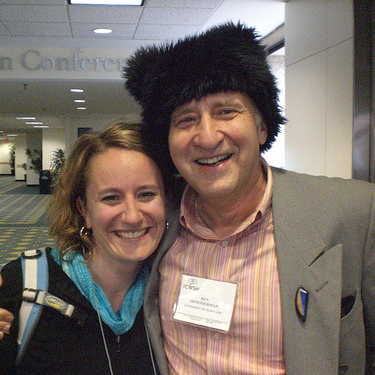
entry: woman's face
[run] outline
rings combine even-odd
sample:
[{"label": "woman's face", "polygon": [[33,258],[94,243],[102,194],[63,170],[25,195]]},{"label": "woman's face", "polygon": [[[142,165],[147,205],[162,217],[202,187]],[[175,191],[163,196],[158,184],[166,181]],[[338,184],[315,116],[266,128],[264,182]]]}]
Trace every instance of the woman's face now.
[{"label": "woman's face", "polygon": [[114,147],[107,149],[104,153],[94,156],[89,163],[89,170],[87,178],[86,199],[86,204],[80,204],[87,228],[91,228],[93,233],[93,256],[106,260],[125,262],[138,262],[144,260],[154,252],[158,245],[165,228],[165,197],[162,179],[158,167],[150,158],[141,152]]}]

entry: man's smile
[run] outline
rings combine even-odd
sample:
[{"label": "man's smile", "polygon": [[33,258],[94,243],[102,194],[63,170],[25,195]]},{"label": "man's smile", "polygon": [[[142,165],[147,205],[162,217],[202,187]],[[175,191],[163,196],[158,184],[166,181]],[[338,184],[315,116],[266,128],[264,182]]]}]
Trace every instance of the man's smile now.
[{"label": "man's smile", "polygon": [[224,154],[226,155],[217,156],[212,158],[198,159],[196,161],[197,164],[202,165],[216,165],[221,163],[229,159],[233,154]]}]

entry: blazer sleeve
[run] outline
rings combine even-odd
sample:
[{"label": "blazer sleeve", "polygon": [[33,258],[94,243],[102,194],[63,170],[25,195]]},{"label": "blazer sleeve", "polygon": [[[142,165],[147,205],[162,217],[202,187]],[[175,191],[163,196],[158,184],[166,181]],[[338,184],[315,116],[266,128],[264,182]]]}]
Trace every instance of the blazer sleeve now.
[{"label": "blazer sleeve", "polygon": [[17,342],[19,315],[19,309],[20,311],[23,284],[21,263],[20,258],[5,265],[1,271],[1,273],[3,280],[3,284],[0,290],[0,306],[14,314],[14,320],[11,326],[10,334],[6,334],[2,340],[0,340],[0,351],[1,355],[0,366],[2,375],[6,375],[15,374],[15,361],[16,359],[18,346]]},{"label": "blazer sleeve", "polygon": [[366,374],[375,374],[375,187],[374,189],[372,204],[370,207],[370,215],[368,235],[366,240],[363,266],[362,291],[362,295],[364,306],[364,318],[366,330],[366,335],[367,363]]}]

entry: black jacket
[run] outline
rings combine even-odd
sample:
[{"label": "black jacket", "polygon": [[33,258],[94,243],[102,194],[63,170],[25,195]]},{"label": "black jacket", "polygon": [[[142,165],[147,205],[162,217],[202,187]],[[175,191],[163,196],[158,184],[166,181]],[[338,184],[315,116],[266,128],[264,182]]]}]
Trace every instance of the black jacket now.
[{"label": "black jacket", "polygon": [[[22,275],[20,258],[11,262],[3,268],[1,272],[4,282],[0,290],[0,306],[12,312],[15,316],[10,335],[6,335],[0,342],[1,361],[0,366],[0,375],[19,374],[67,375],[71,374],[104,375],[110,373],[97,314],[90,303],[80,292],[73,282],[54,261],[48,250],[47,257],[49,265],[49,285],[48,292],[73,305],[79,310],[80,320],[68,318],[50,307],[43,307],[43,311],[19,367],[14,369],[17,350],[18,315],[21,303],[22,285]],[[114,374],[139,375],[145,374],[149,375],[154,373],[146,332],[143,320],[143,310],[141,309],[131,330],[120,336],[115,335],[110,328],[103,323],[104,332]]]}]

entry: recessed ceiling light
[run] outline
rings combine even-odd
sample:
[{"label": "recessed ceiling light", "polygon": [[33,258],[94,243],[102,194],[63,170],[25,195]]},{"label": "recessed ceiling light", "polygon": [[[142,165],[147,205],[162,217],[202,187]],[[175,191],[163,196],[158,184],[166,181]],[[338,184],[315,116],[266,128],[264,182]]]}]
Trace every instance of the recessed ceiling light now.
[{"label": "recessed ceiling light", "polygon": [[74,90],[74,88],[70,90],[72,92],[81,93],[85,90],[82,89],[79,89],[75,88]]},{"label": "recessed ceiling light", "polygon": [[97,5],[139,5],[139,6],[143,4],[143,0],[70,0],[69,3],[74,5],[75,4]]},{"label": "recessed ceiling light", "polygon": [[86,107],[77,107],[78,110],[86,110]]},{"label": "recessed ceiling light", "polygon": [[19,135],[15,134],[8,134],[7,137],[16,137]]},{"label": "recessed ceiling light", "polygon": [[16,117],[17,120],[34,120],[37,118],[33,117]]},{"label": "recessed ceiling light", "polygon": [[32,127],[37,128],[49,128],[49,126],[47,125],[35,125]]},{"label": "recessed ceiling light", "polygon": [[108,34],[112,33],[112,30],[111,29],[103,28],[96,28],[98,29],[94,29],[93,32],[97,34]]},{"label": "recessed ceiling light", "polygon": [[77,99],[75,100],[74,101],[74,102],[79,103],[83,103],[86,101],[81,99]]},{"label": "recessed ceiling light", "polygon": [[26,121],[25,124],[34,125],[41,125],[44,123],[42,122],[30,121]]}]

